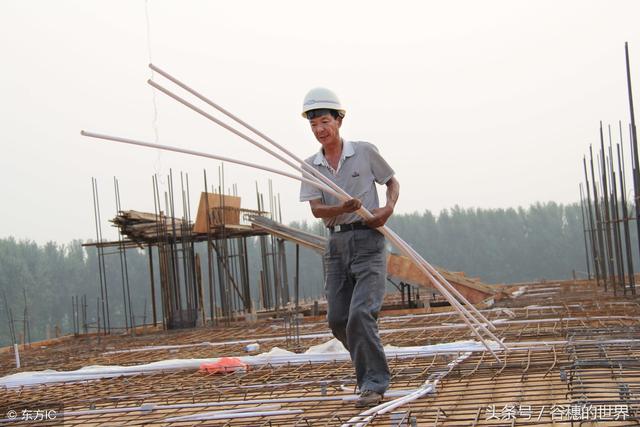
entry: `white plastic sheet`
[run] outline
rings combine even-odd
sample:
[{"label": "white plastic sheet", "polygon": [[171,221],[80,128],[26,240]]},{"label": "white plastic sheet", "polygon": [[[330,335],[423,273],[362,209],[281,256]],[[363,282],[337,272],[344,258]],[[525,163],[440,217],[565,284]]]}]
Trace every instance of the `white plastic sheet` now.
[{"label": "white plastic sheet", "polygon": [[[61,371],[49,370],[17,373],[0,378],[0,387],[15,388],[25,386],[33,386],[53,383],[86,381],[164,371],[172,371],[184,369],[198,369],[202,363],[215,363],[219,358],[208,359],[173,359],[132,366],[88,366],[72,371]],[[322,344],[311,347],[303,354],[298,354],[276,347],[267,352],[252,356],[242,356],[237,358],[249,366],[313,363],[322,363],[334,361],[345,361],[350,360],[349,354],[341,343],[334,338]],[[424,357],[435,354],[455,354],[461,352],[485,351],[484,345],[476,341],[469,340],[424,346],[403,347],[385,346],[385,353],[388,358],[397,357]],[[493,349],[499,350],[499,343],[489,342]]]}]

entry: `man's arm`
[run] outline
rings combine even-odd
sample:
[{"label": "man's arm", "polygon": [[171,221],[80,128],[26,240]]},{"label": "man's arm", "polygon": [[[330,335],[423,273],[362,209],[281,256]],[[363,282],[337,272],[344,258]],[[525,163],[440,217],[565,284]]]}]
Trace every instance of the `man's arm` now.
[{"label": "man's arm", "polygon": [[321,199],[315,199],[309,201],[313,215],[317,218],[331,218],[346,213],[350,213],[358,210],[361,206],[361,202],[357,199],[351,199],[339,205],[327,205],[322,203]]},{"label": "man's arm", "polygon": [[392,215],[399,196],[399,189],[400,187],[399,182],[395,177],[391,177],[386,183],[387,188],[386,195],[386,206],[372,210],[373,217],[365,222],[370,228],[377,228],[383,226],[391,215]]}]

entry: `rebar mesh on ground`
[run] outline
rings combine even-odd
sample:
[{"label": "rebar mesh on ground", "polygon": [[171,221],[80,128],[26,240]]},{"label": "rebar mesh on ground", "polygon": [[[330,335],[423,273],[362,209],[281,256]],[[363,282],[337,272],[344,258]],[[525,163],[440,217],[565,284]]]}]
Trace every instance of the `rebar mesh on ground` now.
[{"label": "rebar mesh on ground", "polygon": [[[498,337],[513,345],[513,349],[499,364],[486,352],[474,353],[449,371],[447,366],[458,354],[391,359],[392,390],[412,390],[422,385],[434,373],[447,371],[433,393],[372,419],[371,425],[435,425],[458,426],[487,425],[569,425],[573,424],[591,425],[589,420],[558,419],[551,408],[585,405],[626,405],[629,414],[626,420],[599,421],[598,425],[635,425],[637,419],[640,370],[640,307],[636,299],[614,298],[592,284],[530,284],[520,297],[501,301],[483,313],[496,323]],[[85,411],[67,417],[66,425],[141,425],[285,425],[330,426],[343,424],[361,412],[353,406],[355,378],[349,361],[256,367],[245,372],[222,375],[205,374],[194,370],[158,372],[79,383],[54,384],[15,390],[0,390],[0,402],[6,402],[2,409],[61,403],[67,412]],[[228,356],[246,354],[238,341],[248,336],[245,324],[224,329],[210,328],[133,337],[103,337],[96,346],[97,338],[82,338],[25,353],[26,369],[50,367],[68,369],[91,364],[137,364],[172,358]],[[383,317],[379,320],[383,343],[403,346],[432,344],[472,338],[459,318],[449,310],[414,310]],[[286,413],[253,417],[167,422],[169,418],[255,406],[267,408],[277,406]],[[261,351],[285,344],[285,338],[277,321],[250,326],[252,338],[261,339]],[[322,319],[307,319],[301,326],[301,343],[306,347],[329,339],[328,330]],[[144,349],[147,345],[167,345],[176,347],[160,350]],[[2,355],[2,362],[10,361],[9,355]]]}]

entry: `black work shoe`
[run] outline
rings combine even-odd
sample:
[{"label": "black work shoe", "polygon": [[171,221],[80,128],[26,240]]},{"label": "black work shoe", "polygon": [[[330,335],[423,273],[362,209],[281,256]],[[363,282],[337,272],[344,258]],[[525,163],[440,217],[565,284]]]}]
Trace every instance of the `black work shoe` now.
[{"label": "black work shoe", "polygon": [[360,395],[355,404],[356,408],[362,408],[376,405],[380,403],[384,396],[374,391],[364,390]]}]

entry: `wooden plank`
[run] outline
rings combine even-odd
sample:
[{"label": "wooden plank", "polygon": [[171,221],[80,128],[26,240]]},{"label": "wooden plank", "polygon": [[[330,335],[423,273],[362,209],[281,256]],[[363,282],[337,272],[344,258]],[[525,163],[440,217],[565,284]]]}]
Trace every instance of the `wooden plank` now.
[{"label": "wooden plank", "polygon": [[[208,193],[202,192],[200,198],[196,220],[193,230],[196,233],[207,233],[207,203],[209,208],[210,222],[210,226],[221,225],[238,225],[240,222],[240,214],[241,198],[236,196],[222,195],[215,193]],[[224,216],[221,215],[224,210]]]},{"label": "wooden plank", "polygon": [[[387,261],[387,270],[389,276],[406,282],[426,288],[433,288],[428,278],[409,258],[395,254],[389,254]],[[450,283],[468,300],[473,304],[478,303],[494,295],[494,291],[489,287],[470,280],[461,275],[440,268],[436,268],[445,279]]]}]

